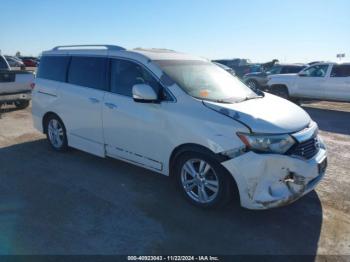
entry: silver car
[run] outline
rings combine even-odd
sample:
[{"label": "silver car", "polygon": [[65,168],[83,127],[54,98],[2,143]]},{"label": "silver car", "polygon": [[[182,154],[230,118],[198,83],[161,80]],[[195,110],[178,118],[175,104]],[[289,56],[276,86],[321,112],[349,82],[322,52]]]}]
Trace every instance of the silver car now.
[{"label": "silver car", "polygon": [[299,72],[306,67],[306,65],[300,64],[276,64],[268,71],[249,73],[243,76],[243,80],[250,88],[254,89],[258,89],[265,90],[267,86],[268,78],[269,75],[282,74],[298,73]]}]

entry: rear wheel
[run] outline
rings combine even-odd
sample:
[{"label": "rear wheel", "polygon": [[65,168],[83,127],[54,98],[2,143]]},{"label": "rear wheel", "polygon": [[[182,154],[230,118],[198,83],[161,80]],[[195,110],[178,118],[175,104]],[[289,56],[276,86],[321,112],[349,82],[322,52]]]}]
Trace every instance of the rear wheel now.
[{"label": "rear wheel", "polygon": [[46,132],[47,138],[52,148],[58,151],[66,151],[68,147],[67,140],[66,131],[64,126],[62,122],[57,116],[53,115],[50,115],[46,121]]},{"label": "rear wheel", "polygon": [[247,86],[254,90],[258,90],[259,88],[259,83],[258,85],[257,81],[250,79],[252,80],[249,80],[246,82]]},{"label": "rear wheel", "polygon": [[232,197],[232,179],[230,179],[230,175],[224,167],[212,157],[209,154],[193,152],[188,152],[183,154],[175,161],[176,169],[175,173],[177,182],[184,196],[193,204],[199,207],[208,208],[215,208],[226,205]]},{"label": "rear wheel", "polygon": [[16,101],[14,102],[15,106],[19,109],[24,109],[28,107],[29,105],[29,100],[18,100],[20,101]]}]

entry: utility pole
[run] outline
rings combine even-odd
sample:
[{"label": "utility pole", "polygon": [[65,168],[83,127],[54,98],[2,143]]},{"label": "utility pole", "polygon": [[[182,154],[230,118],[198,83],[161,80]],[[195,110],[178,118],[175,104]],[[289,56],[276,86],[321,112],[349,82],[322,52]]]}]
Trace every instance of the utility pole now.
[{"label": "utility pole", "polygon": [[345,53],[340,53],[335,56],[339,59],[340,62],[341,60],[341,59],[345,57]]}]

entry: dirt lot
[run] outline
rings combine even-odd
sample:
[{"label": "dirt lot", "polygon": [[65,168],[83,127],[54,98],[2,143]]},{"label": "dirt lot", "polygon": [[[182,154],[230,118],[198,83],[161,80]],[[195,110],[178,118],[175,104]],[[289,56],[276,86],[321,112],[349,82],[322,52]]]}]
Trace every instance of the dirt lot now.
[{"label": "dirt lot", "polygon": [[33,129],[30,110],[17,111],[9,107],[0,120],[0,254],[187,254],[336,254],[350,254],[350,104],[332,103],[314,103],[303,106],[319,124],[321,133],[329,149],[329,164],[328,173],[317,189],[290,206],[266,211],[252,211],[246,210],[233,203],[225,209],[217,211],[205,211],[197,209],[186,202],[176,191],[170,179],[154,173],[116,160],[99,158],[73,149],[68,153],[57,153],[51,150],[44,139],[44,136]]}]

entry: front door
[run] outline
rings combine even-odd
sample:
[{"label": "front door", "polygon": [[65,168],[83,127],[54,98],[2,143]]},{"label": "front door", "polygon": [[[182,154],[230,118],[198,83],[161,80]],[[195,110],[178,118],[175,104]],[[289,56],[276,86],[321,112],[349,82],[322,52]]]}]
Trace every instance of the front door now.
[{"label": "front door", "polygon": [[162,155],[162,148],[164,144],[164,140],[162,136],[165,126],[162,108],[162,104],[135,102],[132,97],[132,86],[139,83],[144,83],[150,85],[159,93],[161,87],[157,80],[141,65],[128,60],[116,59],[112,59],[110,64],[111,78],[111,92],[106,93],[104,98],[103,113],[103,119],[104,135],[107,154],[113,157],[119,158],[159,171],[163,170]]},{"label": "front door", "polygon": [[301,97],[310,98],[314,98],[323,99],[325,96],[324,90],[327,72],[329,65],[325,64],[321,64],[319,65],[315,65],[308,68],[299,73],[295,82],[295,86],[296,94]]}]

